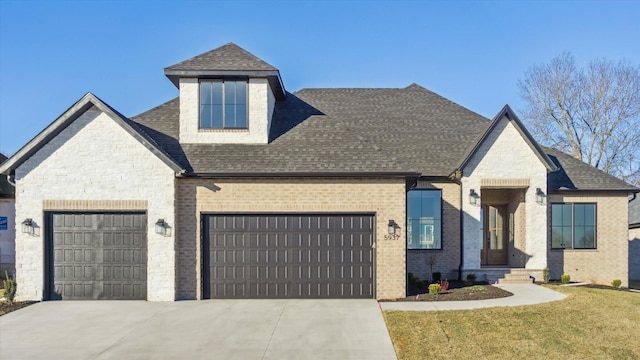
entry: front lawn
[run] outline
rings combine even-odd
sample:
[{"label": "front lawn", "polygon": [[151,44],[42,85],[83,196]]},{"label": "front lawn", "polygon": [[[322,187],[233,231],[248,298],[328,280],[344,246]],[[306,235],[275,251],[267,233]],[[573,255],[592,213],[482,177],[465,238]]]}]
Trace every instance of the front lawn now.
[{"label": "front lawn", "polygon": [[561,301],[538,305],[509,308],[497,308],[463,311],[418,312],[384,311],[385,320],[399,359],[606,359],[640,359],[640,342],[637,337],[640,332],[640,293],[592,288],[550,286],[555,290],[566,294],[567,298]]}]

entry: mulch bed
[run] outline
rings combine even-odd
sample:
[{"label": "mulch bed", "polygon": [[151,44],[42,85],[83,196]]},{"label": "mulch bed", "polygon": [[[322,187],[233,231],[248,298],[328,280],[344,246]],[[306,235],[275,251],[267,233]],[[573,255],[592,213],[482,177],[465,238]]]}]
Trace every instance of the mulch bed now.
[{"label": "mulch bed", "polygon": [[428,293],[428,286],[411,286],[408,292],[408,296],[404,298],[400,298],[390,301],[457,301],[480,300],[493,299],[511,296],[514,294],[500,288],[486,284],[476,284],[472,285],[465,282],[450,281],[449,289],[445,292],[434,295]]},{"label": "mulch bed", "polygon": [[15,311],[33,304],[38,302],[36,301],[24,301],[11,303],[3,301],[1,302],[0,303],[0,316],[4,315],[13,311]]},{"label": "mulch bed", "polygon": [[[609,290],[620,291],[631,291],[627,288],[622,288],[622,287],[617,289],[611,286],[606,285],[594,284],[585,284],[583,285],[577,285],[575,286],[581,287],[599,289]],[[558,281],[551,281],[546,284],[549,285],[562,286],[566,285]],[[536,282],[540,285],[541,283]]]}]

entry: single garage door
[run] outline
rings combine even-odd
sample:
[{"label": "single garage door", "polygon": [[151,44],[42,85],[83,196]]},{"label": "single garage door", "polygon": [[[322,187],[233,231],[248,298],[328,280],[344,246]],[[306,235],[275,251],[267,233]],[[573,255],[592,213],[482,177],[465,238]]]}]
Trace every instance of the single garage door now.
[{"label": "single garage door", "polygon": [[147,263],[146,214],[142,213],[47,213],[47,233],[48,287],[46,291],[49,299],[103,299],[142,300],[146,299],[147,277]]},{"label": "single garage door", "polygon": [[370,215],[204,215],[203,220],[203,298],[374,298],[374,217]]}]

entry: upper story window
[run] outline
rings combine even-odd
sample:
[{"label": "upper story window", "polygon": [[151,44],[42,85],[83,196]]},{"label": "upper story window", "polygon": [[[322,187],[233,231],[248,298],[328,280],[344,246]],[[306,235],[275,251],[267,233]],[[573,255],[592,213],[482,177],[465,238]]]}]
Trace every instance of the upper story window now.
[{"label": "upper story window", "polygon": [[442,219],[442,191],[429,189],[427,190],[412,190],[407,193],[407,249],[442,249],[441,235]]},{"label": "upper story window", "polygon": [[247,129],[247,81],[227,80],[200,80],[200,108],[199,129]]},{"label": "upper story window", "polygon": [[555,203],[551,205],[551,236],[552,238],[551,245],[553,249],[596,249],[596,204],[590,203]]}]

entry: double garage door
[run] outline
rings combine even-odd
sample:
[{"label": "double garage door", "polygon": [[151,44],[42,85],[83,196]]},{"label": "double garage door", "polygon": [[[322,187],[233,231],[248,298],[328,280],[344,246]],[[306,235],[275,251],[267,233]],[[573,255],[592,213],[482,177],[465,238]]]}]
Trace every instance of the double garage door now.
[{"label": "double garage door", "polygon": [[240,215],[203,215],[203,298],[374,298],[374,217],[370,215]]},{"label": "double garage door", "polygon": [[147,242],[146,233],[147,225],[146,214],[142,213],[47,213],[46,260],[46,287],[45,292],[47,299],[69,299],[73,300],[92,299],[144,300],[147,296]]}]

